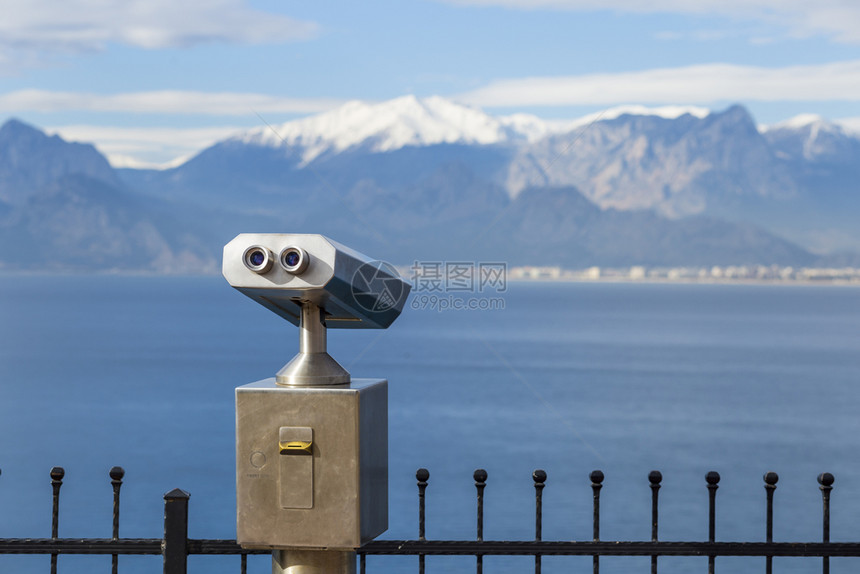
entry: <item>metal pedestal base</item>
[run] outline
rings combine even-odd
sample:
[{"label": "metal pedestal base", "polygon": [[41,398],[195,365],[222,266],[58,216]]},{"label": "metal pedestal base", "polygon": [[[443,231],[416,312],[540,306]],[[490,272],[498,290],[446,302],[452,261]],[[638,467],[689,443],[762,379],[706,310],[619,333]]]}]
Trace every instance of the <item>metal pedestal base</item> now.
[{"label": "metal pedestal base", "polygon": [[274,550],[272,556],[272,574],[356,574],[356,553],[352,551],[297,550]]}]

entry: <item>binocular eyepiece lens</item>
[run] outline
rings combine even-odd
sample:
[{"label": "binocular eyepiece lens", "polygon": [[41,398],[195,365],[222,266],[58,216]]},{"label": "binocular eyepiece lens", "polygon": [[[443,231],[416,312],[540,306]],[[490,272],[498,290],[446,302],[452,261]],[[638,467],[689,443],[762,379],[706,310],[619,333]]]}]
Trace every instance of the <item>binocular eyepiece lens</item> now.
[{"label": "binocular eyepiece lens", "polygon": [[265,262],[266,258],[265,254],[259,250],[254,250],[249,256],[249,260],[252,265],[257,266],[261,266]]},{"label": "binocular eyepiece lens", "polygon": [[[250,270],[256,273],[261,274],[267,273],[273,265],[274,257],[272,253],[268,248],[258,245],[254,245],[247,248],[243,255],[243,263]],[[279,261],[283,269],[289,273],[296,275],[303,273],[308,267],[310,260],[308,253],[300,247],[294,246],[289,246],[282,250],[279,256]]]},{"label": "binocular eyepiece lens", "polygon": [[289,246],[281,252],[279,260],[283,268],[288,272],[295,275],[302,273],[307,269],[309,262],[309,256],[305,250],[299,247]]},{"label": "binocular eyepiece lens", "polygon": [[246,267],[252,271],[261,274],[266,272],[271,268],[273,259],[271,252],[267,248],[255,245],[250,247],[244,252],[243,261]]}]

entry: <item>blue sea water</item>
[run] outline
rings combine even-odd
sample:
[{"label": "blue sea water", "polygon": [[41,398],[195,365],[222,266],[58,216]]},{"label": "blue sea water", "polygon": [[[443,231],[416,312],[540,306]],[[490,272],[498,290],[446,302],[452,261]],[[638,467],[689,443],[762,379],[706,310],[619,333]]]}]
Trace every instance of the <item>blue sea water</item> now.
[{"label": "blue sea water", "polygon": [[[860,541],[860,289],[828,286],[511,283],[502,310],[438,312],[408,309],[388,331],[329,331],[330,352],[356,377],[384,377],[390,381],[390,529],[381,538],[414,538],[417,534],[416,468],[428,467],[427,536],[438,540],[475,537],[475,468],[487,469],[485,539],[528,539],[534,537],[533,469],[546,469],[543,539],[591,539],[591,470],[603,469],[601,537],[606,540],[650,539],[649,470],[662,470],[660,537],[667,540],[704,540],[707,536],[706,471],[717,470],[722,477],[717,497],[717,537],[721,540],[764,540],[765,527],[764,471],[778,471],[774,535],[776,540],[819,540],[821,500],[815,477],[824,470],[835,474],[831,539]],[[66,468],[60,515],[60,537],[110,537],[111,495],[108,468],[123,465],[121,536],[161,537],[164,493],[178,486],[190,493],[190,537],[235,538],[233,388],[272,375],[297,351],[297,329],[231,289],[221,278],[3,276],[0,289],[0,537],[49,537],[52,465]],[[46,572],[49,558],[0,556],[0,572]],[[62,556],[60,572],[109,571],[109,558]],[[191,572],[238,572],[236,558],[191,557]],[[415,572],[415,558],[368,557],[370,572]],[[474,558],[429,557],[428,572],[473,572]],[[544,558],[544,572],[590,572],[591,558]],[[529,572],[533,559],[487,557],[484,572]],[[649,558],[605,558],[602,572],[648,572]],[[661,558],[661,572],[703,572],[705,558]],[[763,559],[717,559],[719,572],[763,572]],[[820,559],[775,559],[775,572],[820,572]],[[160,572],[158,557],[120,557],[121,572]],[[857,572],[860,560],[832,560],[832,572]],[[250,572],[269,572],[267,558],[252,559]]]}]

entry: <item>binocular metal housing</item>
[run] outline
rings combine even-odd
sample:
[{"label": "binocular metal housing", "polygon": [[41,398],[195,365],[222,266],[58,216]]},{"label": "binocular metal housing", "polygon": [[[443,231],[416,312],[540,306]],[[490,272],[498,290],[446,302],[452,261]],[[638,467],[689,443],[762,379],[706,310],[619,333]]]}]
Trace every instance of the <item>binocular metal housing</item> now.
[{"label": "binocular metal housing", "polygon": [[327,328],[386,328],[400,315],[411,288],[392,266],[372,259],[321,235],[287,234],[241,234],[224,247],[223,274],[232,287],[299,327],[299,353],[273,377],[236,388],[237,540],[245,548],[273,548],[273,571],[293,574],[328,571],[354,572],[354,549],[384,532],[388,525],[388,464],[387,379],[355,379],[327,353]]}]

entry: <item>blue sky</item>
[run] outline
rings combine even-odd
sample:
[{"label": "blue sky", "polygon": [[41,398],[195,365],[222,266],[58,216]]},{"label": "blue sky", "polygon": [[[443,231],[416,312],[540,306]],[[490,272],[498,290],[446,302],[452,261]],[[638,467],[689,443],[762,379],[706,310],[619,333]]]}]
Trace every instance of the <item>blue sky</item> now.
[{"label": "blue sky", "polygon": [[628,0],[435,0],[408,2],[325,2],[216,0],[187,4],[172,0],[34,0],[0,3],[0,118],[17,117],[70,139],[92,141],[117,164],[160,163],[197,150],[237,130],[284,121],[330,109],[352,99],[380,101],[409,94],[443,96],[498,114],[525,112],[551,119],[573,118],[621,104],[692,105],[721,109],[735,102],[745,104],[760,123],[772,123],[806,112],[860,126],[860,4],[843,0],[800,1],[796,0],[656,0],[646,3]]}]

